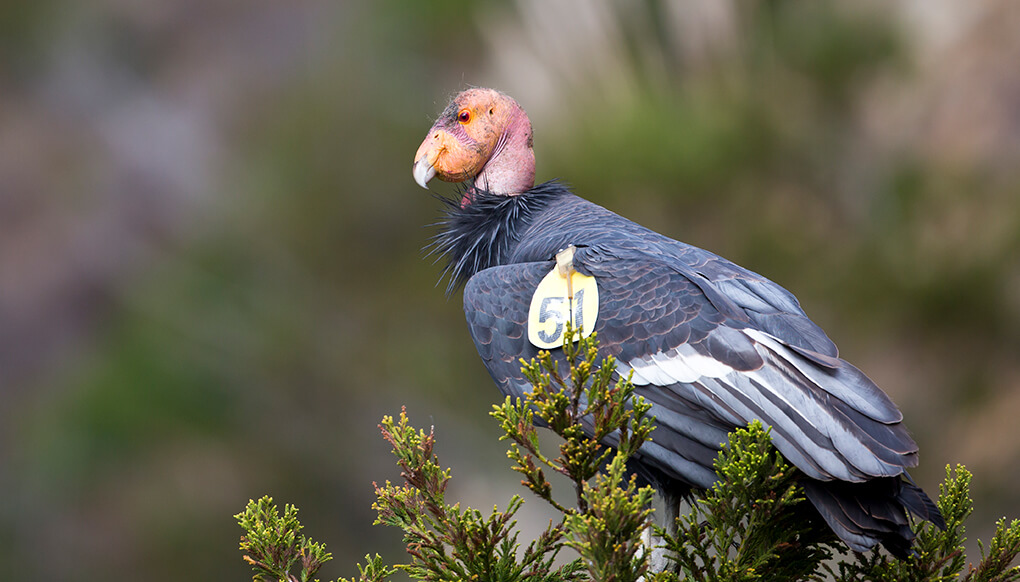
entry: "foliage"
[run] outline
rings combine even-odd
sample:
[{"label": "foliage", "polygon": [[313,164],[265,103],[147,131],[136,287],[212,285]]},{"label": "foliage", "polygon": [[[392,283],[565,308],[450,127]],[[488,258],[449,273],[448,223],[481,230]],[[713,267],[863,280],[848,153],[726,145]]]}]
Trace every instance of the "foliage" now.
[{"label": "foliage", "polygon": [[[442,468],[434,452],[435,435],[412,426],[404,410],[397,419],[384,417],[379,429],[392,446],[405,483],[375,486],[377,523],[401,528],[410,562],[388,567],[378,555],[359,568],[358,582],[383,582],[400,569],[416,581],[481,580],[494,582],[651,581],[743,582],[777,580],[1010,582],[1020,580],[1020,567],[1009,566],[1020,552],[1020,521],[1000,521],[987,551],[982,545],[982,560],[964,574],[964,520],[971,514],[970,473],[961,466],[947,472],[937,503],[947,522],[945,531],[926,523],[915,524],[916,552],[906,560],[897,560],[877,549],[868,554],[849,553],[806,501],[797,472],[772,446],[769,431],[757,422],[733,432],[713,465],[721,478],[711,489],[691,494],[689,511],[678,517],[675,530],[654,527],[671,568],[661,572],[649,571],[650,548],[641,542],[651,523],[653,489],[639,486],[625,463],[650,437],[654,426],[646,404],[626,378],[613,382],[614,360],[610,356],[597,363],[596,335],[564,346],[561,360],[545,352],[522,368],[533,389],[522,398],[508,398],[492,412],[510,443],[508,454],[525,487],[559,511],[561,517],[522,549],[514,517],[524,501],[516,494],[502,511],[495,507],[487,516],[478,510],[448,504],[445,495],[452,471]],[[281,518],[270,497],[264,497],[236,517],[245,532],[240,545],[258,580],[308,581],[330,556],[322,546],[301,535],[295,507],[287,505]],[[546,427],[563,439],[554,457],[541,450],[536,426]],[[545,472],[561,473],[574,486],[570,502],[555,494]],[[576,551],[580,557],[571,561],[558,559],[565,546]]]},{"label": "foliage", "polygon": [[1004,519],[1000,519],[986,553],[983,542],[978,542],[983,559],[975,566],[971,565],[961,577],[966,562],[964,553],[965,529],[963,524],[973,511],[973,502],[969,494],[972,474],[959,464],[954,472],[947,465],[945,481],[940,485],[940,494],[937,504],[946,521],[946,530],[940,530],[927,522],[916,526],[916,552],[906,560],[896,561],[876,552],[866,557],[862,556],[854,563],[839,564],[840,580],[863,580],[887,582],[946,582],[958,580],[965,582],[1006,582],[1020,580],[1020,566],[1009,567],[1020,552],[1020,520],[1014,520],[1007,526]]},{"label": "foliage", "polygon": [[518,539],[513,518],[523,501],[514,495],[504,512],[494,509],[486,519],[478,510],[447,504],[444,495],[451,471],[441,469],[433,452],[434,436],[409,426],[406,414],[402,412],[397,423],[390,416],[383,419],[382,428],[384,436],[394,447],[405,482],[401,487],[389,483],[376,489],[377,500],[373,506],[378,512],[377,523],[401,527],[412,563],[396,566],[418,580],[565,581],[578,579],[579,565],[573,563],[557,568],[553,563],[562,545],[563,528],[551,524],[540,537],[528,545],[518,560]]},{"label": "foliage", "polygon": [[[508,399],[491,413],[505,430],[502,438],[511,441],[508,454],[526,487],[560,511],[561,519],[550,523],[541,535],[522,549],[514,517],[524,501],[515,495],[501,512],[498,507],[486,516],[478,510],[448,504],[444,494],[452,472],[441,467],[434,452],[435,434],[412,427],[404,410],[397,419],[384,417],[380,426],[384,438],[392,445],[405,483],[375,486],[377,523],[401,528],[411,562],[386,569],[378,557],[361,569],[361,582],[382,580],[398,569],[418,580],[463,580],[555,582],[591,579],[635,582],[648,571],[641,535],[650,525],[652,488],[638,486],[634,477],[627,477],[626,461],[650,437],[652,420],[644,416],[650,406],[633,395],[634,387],[626,378],[613,383],[614,360],[610,357],[597,364],[597,345],[595,335],[564,346],[564,360],[556,360],[546,351],[523,368],[534,388],[524,398]],[[289,505],[283,519],[276,518],[265,499],[237,517],[246,532],[241,544],[259,575],[306,581],[317,569],[301,569],[301,578],[286,577],[308,540],[296,537],[300,528],[293,516],[296,511]],[[540,451],[536,423],[547,427],[564,439],[554,459]],[[546,471],[558,472],[570,480],[573,489],[570,502],[554,497],[552,484],[546,479]],[[581,558],[565,562],[556,560],[565,546],[575,549]],[[576,335],[568,328],[568,338]]]},{"label": "foliage", "polygon": [[797,470],[783,459],[772,445],[768,431],[757,421],[730,434],[729,445],[723,448],[713,465],[721,478],[711,489],[697,495],[690,512],[678,518],[676,536],[660,530],[665,545],[676,561],[679,571],[691,580],[817,580],[823,563],[831,557],[835,537],[823,522],[815,517],[805,504],[803,490],[796,484]]},{"label": "foliage", "polygon": [[[712,489],[696,494],[690,512],[679,517],[676,536],[658,530],[685,580],[701,581],[816,580],[895,582],[1020,581],[1020,567],[1009,567],[1020,552],[1020,519],[1007,526],[1001,519],[986,554],[982,545],[982,560],[963,574],[965,530],[963,523],[973,510],[969,492],[971,474],[959,465],[954,474],[948,466],[937,504],[948,524],[944,531],[926,522],[915,524],[915,553],[905,560],[898,560],[877,549],[868,554],[849,553],[811,509],[796,481],[797,473],[772,447],[768,433],[758,422],[734,432],[716,460],[715,469],[722,478]],[[661,581],[679,579],[668,573]],[[833,565],[830,560],[839,554],[840,561]]]},{"label": "foliage", "polygon": [[[451,472],[441,469],[433,453],[434,436],[411,428],[403,412],[398,422],[387,416],[382,422],[383,435],[393,446],[406,484],[376,487],[378,522],[402,528],[412,564],[397,566],[419,580],[477,579],[491,581],[533,580],[538,581],[582,580],[584,569],[593,579],[625,582],[639,579],[647,570],[640,540],[641,533],[648,527],[653,490],[625,477],[627,460],[649,437],[653,425],[644,415],[650,406],[633,397],[633,386],[626,379],[613,383],[614,362],[610,357],[598,364],[595,336],[564,345],[564,365],[545,351],[523,369],[533,388],[524,398],[508,399],[491,413],[504,430],[503,439],[512,441],[507,454],[524,478],[522,484],[561,512],[560,522],[551,522],[540,537],[521,551],[513,517],[523,502],[516,495],[503,512],[495,510],[486,519],[476,510],[447,505],[443,495]],[[536,421],[564,439],[555,458],[550,458],[540,451]],[[557,500],[545,471],[559,472],[573,483],[573,501]],[[554,562],[565,545],[576,550],[581,558],[557,567]],[[605,445],[605,440],[616,444],[616,450]]]},{"label": "foliage", "polygon": [[[595,334],[576,343],[567,342],[563,347],[563,357],[569,365],[569,377],[561,377],[561,368],[549,352],[544,351],[522,369],[533,390],[522,399],[508,399],[492,413],[504,430],[503,439],[513,440],[508,455],[515,464],[513,469],[525,476],[522,484],[562,512],[564,517],[565,543],[579,552],[593,580],[638,580],[647,571],[647,560],[641,548],[641,533],[648,527],[654,489],[638,486],[634,477],[626,478],[626,462],[650,436],[653,426],[646,414],[650,407],[642,398],[633,396],[634,388],[628,379],[622,378],[613,385],[614,359],[607,356],[597,368],[597,340]],[[567,477],[574,484],[576,507],[568,508],[553,498],[551,485],[545,478],[543,466]],[[563,439],[557,458],[549,459],[539,450],[535,419],[536,414],[545,426]],[[575,335],[567,324],[566,338]],[[604,445],[612,442],[616,452]]]},{"label": "foliage", "polygon": [[[300,533],[302,526],[297,518],[298,509],[292,505],[286,504],[282,518],[271,497],[265,496],[258,501],[250,500],[244,512],[234,516],[246,534],[241,537],[240,548],[245,554],[242,558],[250,564],[255,572],[253,580],[278,580],[282,582],[306,582],[312,579],[321,566],[332,558],[323,544],[313,541]],[[295,566],[299,566],[299,573],[295,575],[291,573]]]}]

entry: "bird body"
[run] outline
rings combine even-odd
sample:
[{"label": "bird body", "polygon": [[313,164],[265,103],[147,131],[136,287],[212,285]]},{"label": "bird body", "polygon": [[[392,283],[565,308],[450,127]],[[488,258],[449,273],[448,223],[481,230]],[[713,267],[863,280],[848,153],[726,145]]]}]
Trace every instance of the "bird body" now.
[{"label": "bird body", "polygon": [[[868,377],[838,356],[835,344],[804,313],[795,297],[781,286],[708,251],[668,238],[577,196],[555,181],[535,186],[530,123],[514,100],[493,90],[475,89],[460,94],[440,117],[416,156],[415,177],[422,184],[432,177],[467,183],[461,201],[449,201],[434,244],[446,258],[451,288],[464,283],[464,307],[470,333],[486,367],[504,395],[520,396],[531,387],[521,372],[520,358],[533,358],[540,348],[528,335],[538,324],[533,307],[539,283],[557,268],[556,254],[571,246],[570,266],[580,275],[594,279],[598,296],[594,325],[602,354],[616,357],[618,374],[630,376],[638,394],[651,403],[657,429],[631,462],[632,471],[671,497],[695,487],[709,488],[718,478],[711,466],[729,432],[756,419],[770,427],[776,448],[801,471],[807,497],[834,532],[854,550],[865,551],[880,543],[899,557],[908,554],[913,536],[905,510],[939,524],[943,520],[931,500],[909,480],[905,470],[917,464],[917,447],[902,424],[902,413]],[[477,141],[487,138],[494,142],[483,147]]]}]

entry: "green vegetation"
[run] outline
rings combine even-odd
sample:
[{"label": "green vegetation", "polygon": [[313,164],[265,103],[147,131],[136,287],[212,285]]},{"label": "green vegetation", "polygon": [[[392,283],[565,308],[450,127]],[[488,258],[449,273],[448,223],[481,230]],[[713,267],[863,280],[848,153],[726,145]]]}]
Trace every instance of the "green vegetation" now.
[{"label": "green vegetation", "polygon": [[[397,419],[385,416],[380,428],[398,460],[404,484],[376,486],[376,523],[401,529],[410,562],[387,566],[378,554],[359,567],[358,582],[382,582],[400,570],[416,581],[483,580],[488,582],[657,581],[747,582],[781,580],[1006,582],[1020,580],[1020,566],[1009,567],[1020,551],[1020,519],[1007,525],[1002,519],[981,561],[964,573],[964,521],[973,510],[969,492],[971,474],[962,466],[948,472],[937,502],[948,523],[944,532],[927,523],[915,524],[917,553],[901,562],[878,550],[866,555],[849,553],[811,509],[796,481],[796,471],[772,446],[768,431],[756,422],[732,433],[714,465],[721,479],[711,490],[695,493],[688,512],[680,514],[675,535],[655,527],[671,565],[665,572],[651,572],[643,535],[651,526],[653,490],[626,478],[625,464],[654,430],[648,408],[626,378],[613,383],[614,360],[609,357],[597,363],[597,340],[594,336],[563,346],[570,374],[562,377],[558,364],[547,351],[524,367],[533,389],[524,399],[508,399],[492,412],[510,443],[508,455],[526,488],[559,511],[560,521],[551,521],[539,537],[522,548],[514,517],[524,502],[516,494],[502,511],[495,507],[489,514],[448,502],[445,494],[452,470],[442,468],[434,452],[435,434],[412,427],[404,410]],[[235,517],[245,531],[240,547],[255,572],[255,581],[308,582],[330,556],[323,546],[301,535],[295,507],[287,505],[281,518],[270,497],[263,498]],[[555,456],[549,456],[540,449],[536,419],[563,439]],[[562,473],[574,487],[568,501],[553,489],[544,472]],[[564,548],[574,549],[578,557],[567,562],[562,556]],[[614,449],[599,444],[610,437],[619,445]]]},{"label": "green vegetation", "polygon": [[[1020,145],[1015,2],[712,1],[563,2],[446,0],[439,2],[211,2],[38,0],[0,3],[0,496],[0,569],[4,579],[72,581],[238,579],[232,515],[262,491],[299,506],[307,531],[328,542],[336,564],[352,564],[366,554],[401,555],[400,535],[372,523],[373,478],[383,480],[389,447],[377,435],[378,419],[404,405],[422,427],[437,418],[437,450],[459,484],[490,488],[506,461],[487,412],[496,393],[467,336],[459,296],[444,297],[436,265],[421,256],[439,207],[409,176],[413,152],[449,96],[469,85],[490,85],[513,94],[533,116],[539,180],[562,178],[576,193],[657,231],[724,256],[791,289],[850,361],[872,376],[901,406],[923,457],[914,477],[934,492],[945,465],[963,462],[976,476],[967,550],[977,556],[976,536],[991,540],[996,518],[1020,508],[1017,355],[1020,351]],[[555,512],[529,499],[522,512]]]},{"label": "green vegetation", "polygon": [[664,543],[675,559],[681,573],[691,580],[799,580],[816,579],[823,562],[831,558],[839,542],[824,523],[813,514],[795,480],[797,470],[785,461],[771,444],[768,432],[757,421],[747,428],[735,431],[715,462],[715,469],[722,478],[712,488],[698,495],[689,512],[679,517],[676,536],[663,536]]},{"label": "green vegetation", "polygon": [[244,512],[235,516],[246,534],[241,541],[240,548],[245,551],[244,560],[253,566],[257,579],[278,580],[289,580],[295,565],[299,568],[300,574],[297,579],[303,582],[311,580],[322,565],[333,558],[326,550],[323,544],[314,542],[300,533],[302,526],[297,518],[297,508],[286,504],[282,518],[271,497],[266,496],[257,501],[250,501]]}]

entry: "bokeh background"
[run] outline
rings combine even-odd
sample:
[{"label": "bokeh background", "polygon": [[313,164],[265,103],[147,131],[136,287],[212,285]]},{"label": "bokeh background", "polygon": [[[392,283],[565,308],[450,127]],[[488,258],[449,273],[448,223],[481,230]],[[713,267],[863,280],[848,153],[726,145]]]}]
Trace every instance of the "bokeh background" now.
[{"label": "bokeh background", "polygon": [[[968,536],[986,538],[996,517],[1020,517],[1020,122],[1020,4],[1011,0],[793,1],[518,0],[514,2],[40,0],[0,6],[0,572],[10,580],[247,580],[233,515],[263,493],[300,506],[307,532],[327,545],[337,559],[320,572],[325,579],[355,573],[354,562],[372,551],[400,561],[400,533],[372,524],[372,482],[400,478],[375,425],[404,404],[417,426],[436,425],[441,461],[455,470],[450,496],[486,510],[518,490],[487,411],[498,397],[466,333],[458,293],[446,298],[433,261],[422,254],[440,205],[410,179],[412,156],[435,116],[453,93],[472,85],[493,86],[516,96],[534,120],[539,180],[561,177],[585,197],[676,238],[716,251],[791,288],[850,360],[869,373],[900,405],[923,451],[916,481],[935,494],[946,464],[965,463],[975,474],[976,511]],[[521,519],[542,519],[534,501]]]}]

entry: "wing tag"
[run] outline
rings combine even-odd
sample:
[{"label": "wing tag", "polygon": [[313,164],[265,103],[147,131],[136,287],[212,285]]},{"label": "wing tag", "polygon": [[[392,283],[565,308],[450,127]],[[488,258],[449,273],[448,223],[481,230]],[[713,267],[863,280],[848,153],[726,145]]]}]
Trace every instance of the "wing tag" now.
[{"label": "wing tag", "polygon": [[583,337],[589,337],[594,330],[598,312],[598,288],[594,277],[583,275],[572,267],[573,250],[572,246],[557,255],[557,266],[540,281],[531,301],[528,319],[528,340],[540,349],[552,349],[564,345],[565,325],[569,321],[574,329],[580,329]]}]

